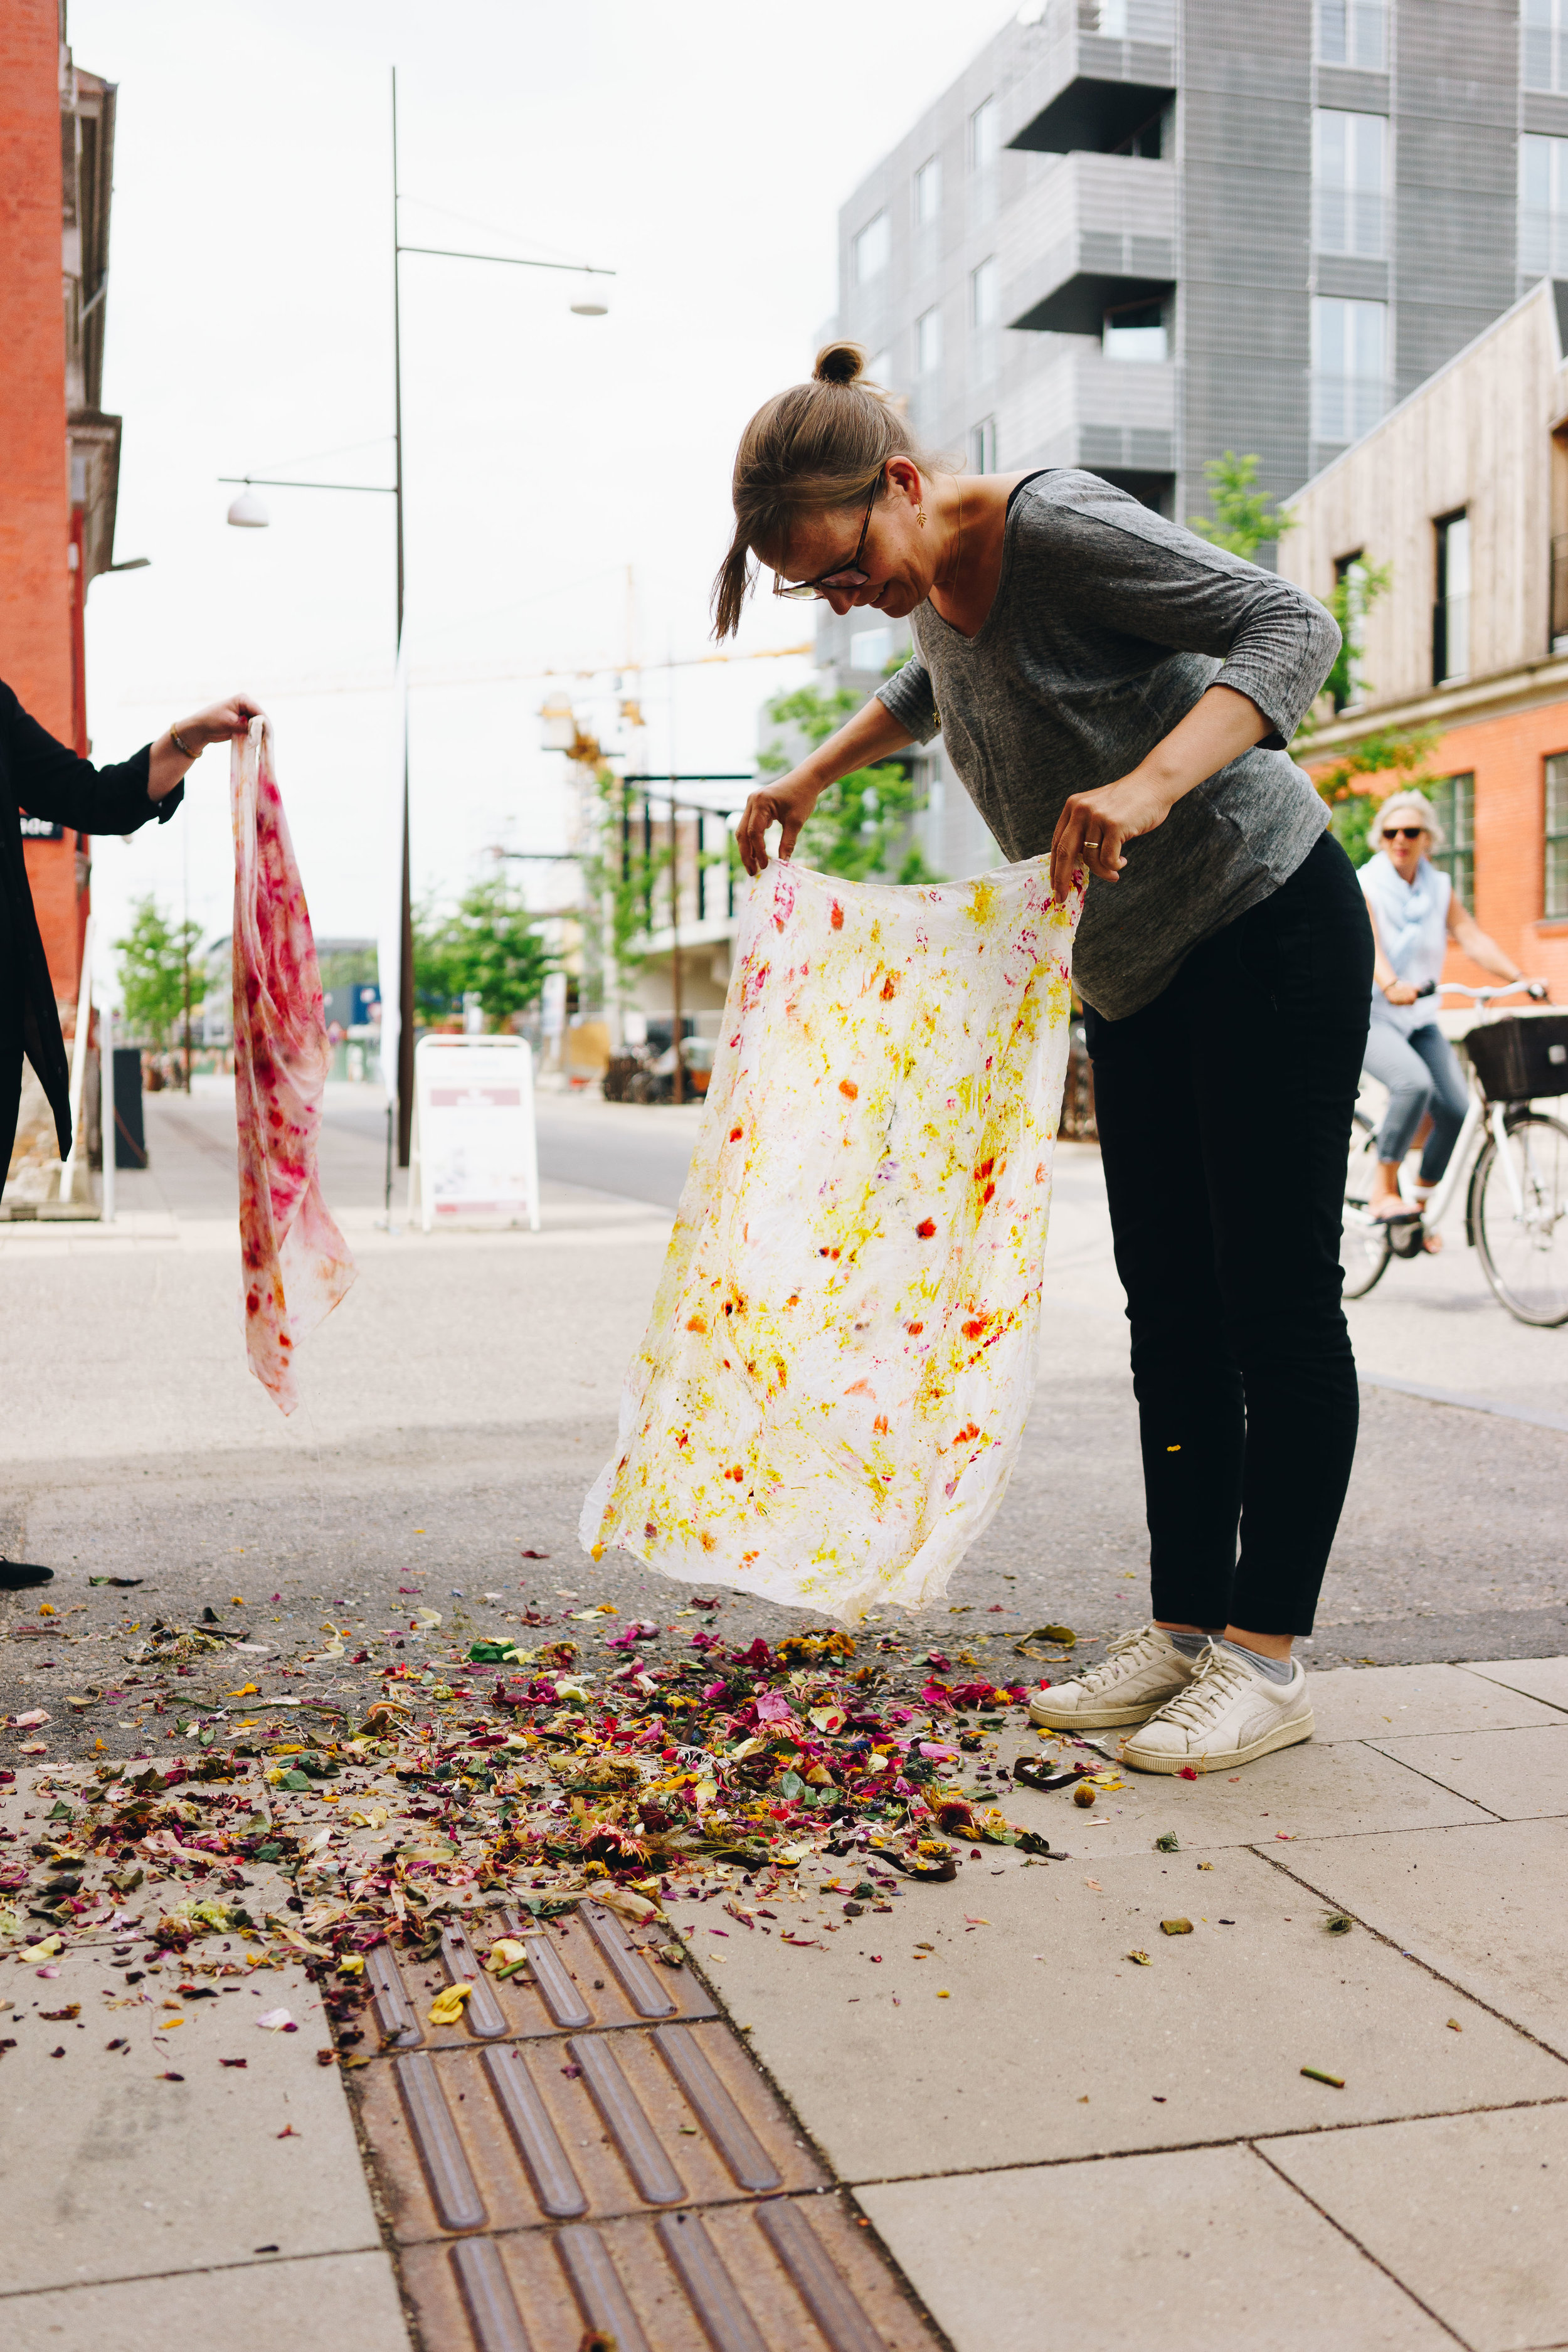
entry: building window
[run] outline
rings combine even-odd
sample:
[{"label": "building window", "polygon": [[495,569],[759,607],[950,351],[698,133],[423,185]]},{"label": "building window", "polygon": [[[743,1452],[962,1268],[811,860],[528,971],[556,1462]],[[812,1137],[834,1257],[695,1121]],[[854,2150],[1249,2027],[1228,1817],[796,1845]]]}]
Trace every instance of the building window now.
[{"label": "building window", "polygon": [[1544,856],[1544,916],[1549,919],[1568,919],[1568,753],[1549,757],[1545,762]]},{"label": "building window", "polygon": [[1361,682],[1361,662],[1365,635],[1367,571],[1363,550],[1335,560],[1335,584],[1342,593],[1343,631],[1346,656],[1342,664],[1336,664],[1337,677],[1332,686],[1331,699],[1335,714],[1357,707],[1363,699]]},{"label": "building window", "polygon": [[1437,870],[1447,874],[1456,896],[1473,913],[1475,876],[1474,824],[1475,781],[1473,772],[1436,780],[1426,786],[1426,794],[1443,829],[1445,846],[1429,852],[1429,861]]},{"label": "building window", "polygon": [[859,630],[851,635],[849,641],[849,666],[852,669],[879,675],[885,674],[893,654],[893,631],[890,625]]},{"label": "building window", "polygon": [[974,328],[982,331],[994,327],[996,321],[999,305],[999,285],[997,262],[994,257],[989,257],[971,272],[971,302],[972,322]]},{"label": "building window", "polygon": [[1383,71],[1386,65],[1386,0],[1316,0],[1317,56],[1320,62],[1369,71]]},{"label": "building window", "polygon": [[1525,276],[1568,275],[1568,138],[1525,134],[1520,139],[1520,190],[1519,268]]},{"label": "building window", "polygon": [[1380,115],[1318,109],[1314,115],[1314,247],[1321,254],[1377,258],[1385,255],[1385,203],[1388,121]]},{"label": "building window", "polygon": [[854,277],[857,285],[865,285],[881,274],[888,265],[890,250],[890,230],[889,217],[885,211],[876,215],[853,240]]},{"label": "building window", "polygon": [[1331,298],[1314,298],[1311,320],[1311,434],[1321,443],[1349,443],[1371,428],[1386,407],[1386,307],[1384,303]]},{"label": "building window", "polygon": [[969,454],[972,470],[978,474],[994,473],[997,469],[996,445],[996,425],[994,416],[987,416],[971,427]]},{"label": "building window", "polygon": [[892,362],[890,351],[883,348],[871,359],[868,373],[869,381],[884,387],[890,386],[892,379]]},{"label": "building window", "polygon": [[1433,683],[1439,685],[1468,676],[1470,666],[1470,607],[1471,567],[1470,526],[1468,513],[1461,511],[1436,521],[1436,593],[1434,606],[1433,647]]},{"label": "building window", "polygon": [[978,174],[990,170],[995,163],[999,148],[999,111],[994,98],[987,97],[970,117],[970,160],[972,171]]},{"label": "building window", "polygon": [[933,156],[916,172],[913,184],[915,221],[918,227],[929,226],[938,221],[942,207],[942,165],[940,157]]},{"label": "building window", "polygon": [[1523,85],[1527,89],[1568,92],[1568,0],[1522,0],[1521,73]]},{"label": "building window", "polygon": [[940,306],[933,306],[920,316],[916,321],[915,333],[917,373],[923,376],[933,373],[941,367],[942,356],[942,313]]},{"label": "building window", "polygon": [[1109,360],[1162,363],[1169,357],[1163,305],[1159,301],[1118,306],[1103,313],[1102,351]]}]

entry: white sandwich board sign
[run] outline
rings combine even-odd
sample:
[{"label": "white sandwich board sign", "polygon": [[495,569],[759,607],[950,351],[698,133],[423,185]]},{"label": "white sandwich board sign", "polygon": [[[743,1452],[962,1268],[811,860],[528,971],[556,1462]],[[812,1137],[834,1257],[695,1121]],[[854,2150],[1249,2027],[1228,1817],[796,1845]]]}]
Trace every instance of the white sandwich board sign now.
[{"label": "white sandwich board sign", "polygon": [[531,1231],[540,1229],[539,1184],[531,1046],[521,1037],[435,1034],[420,1038],[415,1056],[415,1104],[410,1169],[410,1213],[426,1230],[470,1216],[519,1220],[525,1214]]}]

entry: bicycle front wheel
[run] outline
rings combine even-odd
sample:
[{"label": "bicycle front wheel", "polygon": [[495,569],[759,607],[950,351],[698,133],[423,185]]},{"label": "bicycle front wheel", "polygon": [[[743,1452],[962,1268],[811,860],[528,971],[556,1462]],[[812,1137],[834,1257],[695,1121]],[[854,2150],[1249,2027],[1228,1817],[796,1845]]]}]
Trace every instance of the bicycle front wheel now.
[{"label": "bicycle front wheel", "polygon": [[1484,1273],[1499,1301],[1518,1319],[1531,1326],[1554,1327],[1568,1322],[1568,1126],[1550,1116],[1531,1113],[1510,1125],[1502,1151],[1490,1136],[1477,1160],[1469,1190],[1469,1222]]},{"label": "bicycle front wheel", "polygon": [[1372,1216],[1368,1207],[1377,1164],[1374,1125],[1365,1113],[1356,1110],[1350,1139],[1342,1235],[1342,1245],[1343,1297],[1352,1300],[1366,1295],[1381,1278],[1391,1259],[1391,1243],[1387,1220]]}]

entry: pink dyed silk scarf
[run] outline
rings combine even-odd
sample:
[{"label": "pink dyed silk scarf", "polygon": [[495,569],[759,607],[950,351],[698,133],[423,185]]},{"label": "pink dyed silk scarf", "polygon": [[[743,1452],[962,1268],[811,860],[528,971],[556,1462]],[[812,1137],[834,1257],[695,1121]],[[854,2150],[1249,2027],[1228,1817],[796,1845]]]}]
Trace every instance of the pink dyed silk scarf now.
[{"label": "pink dyed silk scarf", "polygon": [[306,901],[273,769],[270,723],[258,717],[231,755],[231,806],[236,851],[236,889],[233,936],[234,1043],[246,1331],[250,1369],[286,1415],[300,1402],[292,1364],[297,1345],[335,1307],[355,1277],[353,1260],[321,1196],[316,1168],[316,1146],[330,1056],[318,963]]}]

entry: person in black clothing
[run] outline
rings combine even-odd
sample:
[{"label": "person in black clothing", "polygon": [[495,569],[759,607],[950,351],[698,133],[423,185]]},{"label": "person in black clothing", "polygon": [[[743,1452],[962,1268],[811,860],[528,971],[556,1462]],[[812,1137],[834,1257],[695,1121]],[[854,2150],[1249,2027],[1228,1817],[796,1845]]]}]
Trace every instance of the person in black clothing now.
[{"label": "person in black clothing", "polygon": [[[62,745],[24,709],[14,691],[0,682],[0,1171],[8,1168],[19,1108],[24,1055],[40,1081],[54,1115],[62,1160],[71,1148],[68,1063],[26,873],[20,821],[24,814],[90,835],[130,835],[153,817],[165,823],[182,801],[185,773],[208,745],[244,735],[258,706],[239,696],[179,722],[123,762],[97,769]],[[0,1560],[0,1590],[47,1583],[53,1571],[33,1564]]]}]

